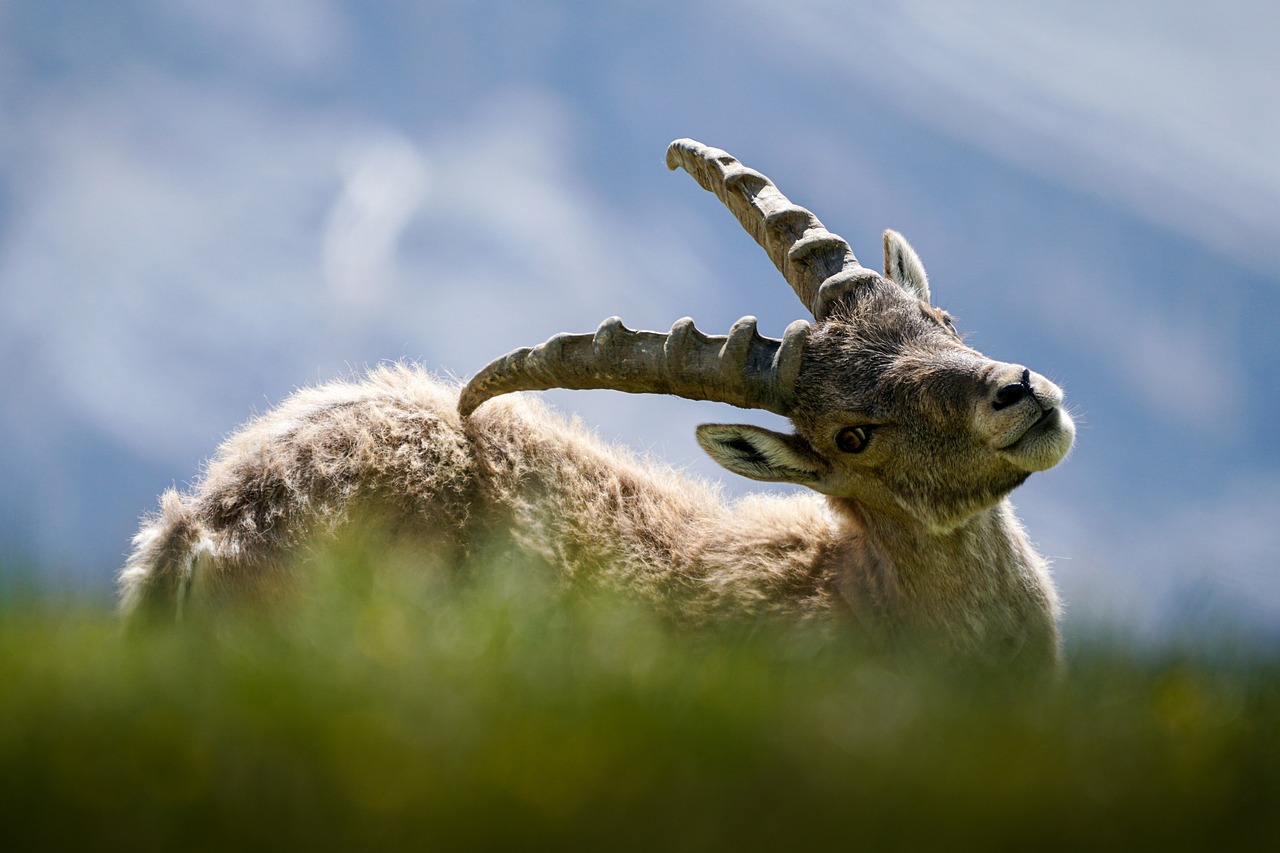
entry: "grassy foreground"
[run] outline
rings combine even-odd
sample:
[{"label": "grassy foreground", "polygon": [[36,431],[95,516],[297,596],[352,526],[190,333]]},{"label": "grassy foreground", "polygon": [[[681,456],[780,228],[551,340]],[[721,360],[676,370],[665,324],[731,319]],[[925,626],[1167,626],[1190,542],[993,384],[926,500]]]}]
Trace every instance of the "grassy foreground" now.
[{"label": "grassy foreground", "polygon": [[825,846],[913,849],[1280,848],[1280,661],[1198,663],[1176,655],[1140,660],[1115,643],[1073,649],[1069,676],[1055,687],[1019,685],[978,673],[933,671],[908,663],[870,659],[832,632],[757,627],[690,631],[666,625],[647,609],[603,595],[559,594],[531,572],[493,569],[462,585],[419,571],[374,570],[367,552],[330,554],[311,600],[294,610],[123,637],[110,613],[18,600],[0,604],[0,834],[10,851],[87,845],[89,849],[389,848],[798,849]]}]

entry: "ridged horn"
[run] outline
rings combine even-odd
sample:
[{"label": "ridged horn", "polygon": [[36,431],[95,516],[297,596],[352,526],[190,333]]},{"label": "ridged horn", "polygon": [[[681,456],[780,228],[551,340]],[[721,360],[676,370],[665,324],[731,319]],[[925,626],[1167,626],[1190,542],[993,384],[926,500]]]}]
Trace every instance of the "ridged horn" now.
[{"label": "ridged horn", "polygon": [[825,319],[836,304],[860,285],[879,278],[877,273],[862,266],[845,240],[826,229],[813,213],[787,199],[766,176],[745,166],[723,150],[709,147],[691,139],[677,139],[667,149],[666,162],[669,169],[684,168],[705,189],[715,194],[735,216],[743,227],[763,248],[806,307],[818,321]]},{"label": "ridged horn", "polygon": [[781,340],[760,336],[753,316],[738,320],[726,336],[704,336],[688,317],[676,322],[668,333],[628,330],[617,316],[604,321],[594,334],[560,334],[537,346],[518,349],[490,363],[469,381],[460,395],[458,410],[465,418],[490,398],[511,392],[555,388],[580,389],[609,389],[632,393],[670,394],[690,399],[724,402],[742,408],[761,409],[786,416],[793,406],[795,382],[810,324],[799,319],[787,327]]}]

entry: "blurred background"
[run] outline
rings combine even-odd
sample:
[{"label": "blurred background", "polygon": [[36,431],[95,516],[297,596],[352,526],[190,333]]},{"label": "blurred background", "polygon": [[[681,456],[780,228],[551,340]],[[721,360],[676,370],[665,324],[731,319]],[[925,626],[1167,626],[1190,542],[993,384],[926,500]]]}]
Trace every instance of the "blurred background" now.
[{"label": "blurred background", "polygon": [[[1148,639],[1212,627],[1280,639],[1280,450],[1276,449],[1280,346],[1280,7],[1271,2],[1017,2],[1013,0],[524,2],[277,0],[0,1],[0,567],[52,590],[107,598],[139,518],[165,487],[188,484],[224,435],[300,386],[352,375],[382,360],[410,359],[463,378],[505,351],[620,314],[629,326],[661,330],[688,314],[709,334],[750,313],[775,337],[803,310],[767,259],[716,200],[662,162],[667,142],[685,135],[725,149],[767,175],[877,266],[882,228],[902,230],[927,264],[936,299],[986,355],[1024,363],[1064,385],[1081,429],[1073,456],[1013,494],[1033,537],[1054,562],[1071,632],[1104,625]],[[549,394],[602,434],[713,480],[723,477],[692,440],[698,422],[736,420],[778,426],[779,418],[708,403],[603,392]],[[723,475],[731,496],[759,487]]]}]

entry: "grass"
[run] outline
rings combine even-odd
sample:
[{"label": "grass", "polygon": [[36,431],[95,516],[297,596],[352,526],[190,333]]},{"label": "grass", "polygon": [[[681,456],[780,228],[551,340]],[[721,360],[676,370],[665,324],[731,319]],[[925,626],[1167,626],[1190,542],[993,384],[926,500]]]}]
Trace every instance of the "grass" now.
[{"label": "grass", "polygon": [[1119,847],[1280,849],[1280,659],[1134,653],[1121,643],[1098,640],[1072,649],[1069,676],[1051,687],[867,656],[838,632],[758,626],[681,630],[634,603],[603,594],[563,593],[533,572],[493,565],[461,584],[358,548],[338,549],[320,559],[311,595],[296,608],[126,636],[103,608],[62,606],[21,595],[0,604],[0,834],[7,849],[429,848],[747,849],[837,847],[992,850]]}]

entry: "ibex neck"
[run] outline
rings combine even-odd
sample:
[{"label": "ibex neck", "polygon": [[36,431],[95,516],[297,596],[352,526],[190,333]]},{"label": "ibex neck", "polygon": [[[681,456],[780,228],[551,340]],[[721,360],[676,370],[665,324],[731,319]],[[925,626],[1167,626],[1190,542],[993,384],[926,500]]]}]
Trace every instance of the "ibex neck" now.
[{"label": "ibex neck", "polygon": [[1033,550],[1007,499],[951,530],[940,534],[914,522],[875,512],[850,500],[831,498],[832,509],[847,520],[851,533],[848,547],[856,549],[842,590],[856,613],[871,608],[892,634],[940,634],[960,653],[998,659],[1010,657],[1056,658],[1058,651],[1058,601],[1044,560]]}]

